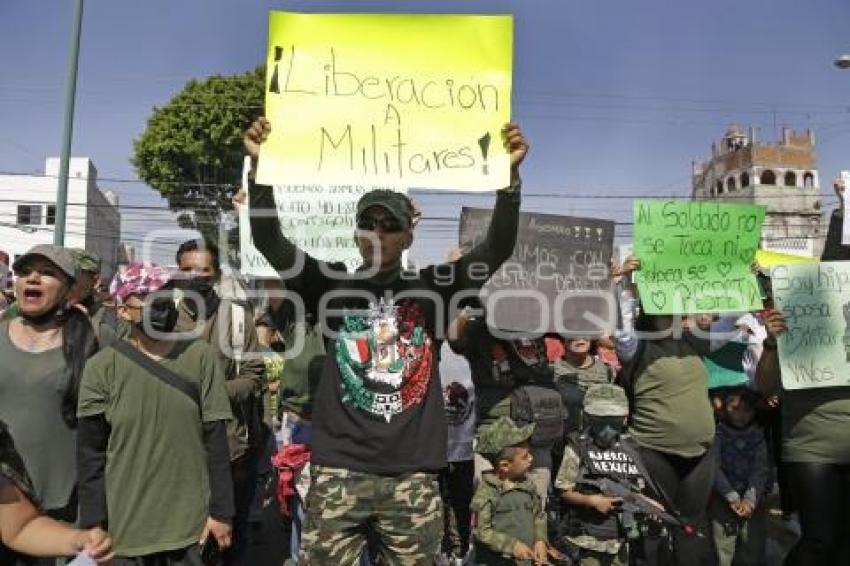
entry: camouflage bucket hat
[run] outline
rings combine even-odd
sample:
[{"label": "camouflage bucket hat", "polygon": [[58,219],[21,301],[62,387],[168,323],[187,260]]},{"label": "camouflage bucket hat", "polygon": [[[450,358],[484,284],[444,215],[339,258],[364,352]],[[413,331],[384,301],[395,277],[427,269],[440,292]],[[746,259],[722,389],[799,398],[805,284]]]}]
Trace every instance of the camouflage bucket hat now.
[{"label": "camouflage bucket hat", "polygon": [[628,400],[623,388],[619,386],[611,384],[597,384],[589,387],[584,398],[584,412],[589,415],[604,417],[611,416],[628,416],[629,412]]},{"label": "camouflage bucket hat", "polygon": [[101,258],[96,253],[80,248],[71,248],[69,251],[76,261],[78,269],[81,271],[92,273],[100,273],[101,267]]},{"label": "camouflage bucket hat", "polygon": [[482,426],[477,435],[477,445],[476,450],[483,455],[495,455],[505,448],[517,445],[529,440],[533,433],[534,429],[534,423],[522,426],[518,426],[512,419],[503,416],[491,424]]}]

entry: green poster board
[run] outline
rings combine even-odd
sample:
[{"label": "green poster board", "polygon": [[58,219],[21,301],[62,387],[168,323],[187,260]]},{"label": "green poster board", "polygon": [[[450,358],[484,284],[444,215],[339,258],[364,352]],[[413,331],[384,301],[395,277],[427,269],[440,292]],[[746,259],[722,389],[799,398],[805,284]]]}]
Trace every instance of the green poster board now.
[{"label": "green poster board", "polygon": [[827,262],[819,263],[778,266],[772,270],[772,281],[775,307],[784,314],[788,330],[778,340],[783,387],[789,390],[850,385],[850,262]]},{"label": "green poster board", "polygon": [[765,212],[763,206],[739,205],[700,201],[654,200],[635,200],[634,205],[634,255],[641,260],[641,268],[635,275],[644,311],[649,314],[683,314],[761,310],[762,304],[759,288],[750,267],[758,249]]}]

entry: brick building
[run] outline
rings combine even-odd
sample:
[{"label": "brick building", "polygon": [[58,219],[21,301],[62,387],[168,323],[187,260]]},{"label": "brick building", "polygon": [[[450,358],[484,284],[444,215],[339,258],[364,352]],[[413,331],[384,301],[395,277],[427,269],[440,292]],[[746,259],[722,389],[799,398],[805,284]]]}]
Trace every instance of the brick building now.
[{"label": "brick building", "polygon": [[825,237],[825,230],[821,207],[819,176],[816,167],[814,134],[809,130],[804,135],[784,127],[781,141],[777,143],[764,143],[756,141],[756,131],[752,127],[747,134],[740,127],[732,125],[719,142],[712,143],[712,156],[708,162],[693,162],[692,183],[694,199],[710,199],[736,203],[751,203],[765,206],[767,214],[762,235],[762,248],[770,250],[811,257],[820,255]]}]

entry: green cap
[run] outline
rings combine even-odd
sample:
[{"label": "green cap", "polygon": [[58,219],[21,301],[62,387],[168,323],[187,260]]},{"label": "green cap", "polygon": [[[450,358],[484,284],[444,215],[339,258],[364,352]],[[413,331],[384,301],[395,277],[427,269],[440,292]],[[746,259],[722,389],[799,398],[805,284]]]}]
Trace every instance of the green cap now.
[{"label": "green cap", "polygon": [[628,416],[629,410],[628,401],[624,389],[619,386],[611,384],[596,384],[589,387],[585,393],[584,402],[584,412],[589,415],[598,416]]},{"label": "green cap", "polygon": [[369,208],[377,206],[384,209],[405,228],[409,228],[411,226],[413,211],[413,206],[410,200],[405,194],[387,189],[376,189],[362,195],[357,204],[357,219]]},{"label": "green cap", "polygon": [[27,252],[15,260],[12,267],[14,271],[19,271],[23,266],[36,257],[43,257],[52,263],[70,278],[75,279],[77,275],[77,263],[70,251],[66,248],[59,246],[47,244],[41,244],[33,247]]},{"label": "green cap", "polygon": [[529,440],[533,433],[535,425],[533,423],[523,426],[519,426],[510,418],[502,416],[493,423],[480,427],[477,436],[477,443],[476,450],[483,455],[495,455],[505,448],[517,445]]},{"label": "green cap", "polygon": [[101,270],[101,258],[96,253],[80,248],[70,248],[69,251],[76,260],[78,269],[82,271],[99,274]]}]

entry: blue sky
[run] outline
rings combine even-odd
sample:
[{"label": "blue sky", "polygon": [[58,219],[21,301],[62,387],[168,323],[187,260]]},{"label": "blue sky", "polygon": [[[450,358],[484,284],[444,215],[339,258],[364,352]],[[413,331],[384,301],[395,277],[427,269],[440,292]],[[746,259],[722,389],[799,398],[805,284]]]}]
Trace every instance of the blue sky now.
[{"label": "blue sky", "polygon": [[[838,71],[830,64],[837,55],[850,51],[850,3],[845,0],[765,0],[704,2],[665,0],[524,0],[378,1],[146,0],[87,0],[84,17],[73,153],[92,157],[102,179],[134,179],[130,159],[133,138],[140,135],[152,106],[165,103],[188,79],[247,71],[264,60],[268,10],[320,11],[510,13],[516,15],[514,113],[534,147],[524,170],[526,194],[554,193],[566,198],[526,197],[524,209],[629,221],[632,195],[687,195],[690,189],[690,161],[708,156],[711,143],[732,122],[759,127],[761,139],[775,139],[774,125],[815,129],[823,192],[832,193],[827,181],[850,166],[850,71]],[[0,171],[39,171],[47,155],[58,155],[61,141],[64,87],[73,4],[70,0],[1,0],[0,13]],[[426,219],[414,254],[423,261],[441,258],[457,236],[453,222]],[[460,205],[487,206],[493,198],[452,194],[422,197],[426,217],[457,217]],[[124,205],[165,207],[158,195],[140,183],[102,181],[101,186],[118,192]],[[162,226],[162,215],[146,210],[124,211],[125,236],[132,241],[152,226]],[[588,198],[595,195],[625,196],[619,199]]]}]

